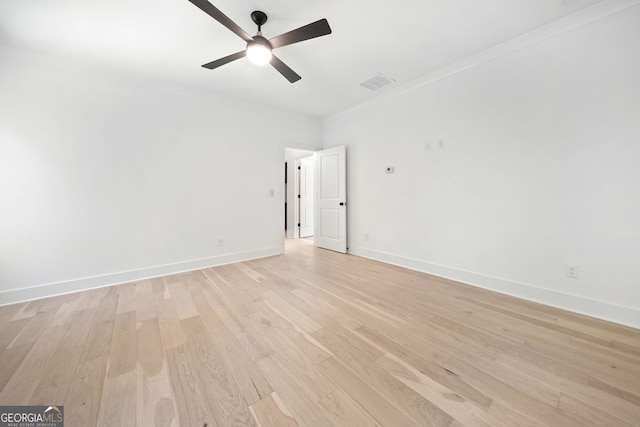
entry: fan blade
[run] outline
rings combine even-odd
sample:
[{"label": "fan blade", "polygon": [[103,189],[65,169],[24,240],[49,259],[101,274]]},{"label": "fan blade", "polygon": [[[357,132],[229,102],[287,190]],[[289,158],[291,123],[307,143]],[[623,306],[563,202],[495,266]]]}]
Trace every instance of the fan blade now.
[{"label": "fan blade", "polygon": [[212,17],[247,42],[251,41],[254,39],[241,28],[214,6],[206,0],[188,0],[191,2],[203,11]]},{"label": "fan blade", "polygon": [[286,78],[290,83],[294,83],[302,78],[290,68],[287,65],[274,55],[273,54],[270,62],[272,66]]},{"label": "fan blade", "polygon": [[274,49],[280,47],[292,44],[306,40],[330,34],[332,32],[326,19],[322,19],[320,20],[270,39],[269,41]]},{"label": "fan blade", "polygon": [[221,66],[246,56],[246,49],[241,51],[233,54],[219,59],[206,64],[202,65],[202,67],[210,69],[214,69]]}]

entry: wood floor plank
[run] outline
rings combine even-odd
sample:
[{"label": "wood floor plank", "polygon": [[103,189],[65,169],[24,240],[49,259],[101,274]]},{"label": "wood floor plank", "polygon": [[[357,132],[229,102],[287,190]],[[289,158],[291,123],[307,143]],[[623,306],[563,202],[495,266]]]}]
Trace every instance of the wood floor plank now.
[{"label": "wood floor plank", "polygon": [[489,426],[507,426],[507,424],[494,417],[486,411],[444,386],[438,383],[406,363],[391,354],[387,354],[377,362],[391,373],[399,380],[420,394],[426,399],[436,405],[453,418],[466,425]]},{"label": "wood floor plank", "polygon": [[152,293],[152,280],[144,280],[136,283],[135,290],[135,299],[136,321],[140,323],[153,318],[157,318],[157,314],[155,304]]},{"label": "wood floor plank", "polygon": [[8,348],[16,347],[31,343],[32,344],[39,338],[41,333],[50,325],[54,317],[54,313],[50,312],[45,312],[41,313],[38,313],[31,317],[30,321],[10,343],[7,347]]},{"label": "wood floor plank", "polygon": [[234,266],[248,277],[257,283],[262,283],[265,279],[266,278],[259,273],[259,272],[252,268],[247,264],[237,263],[239,264],[234,264]]},{"label": "wood floor plank", "polygon": [[199,315],[194,305],[191,294],[188,287],[184,282],[176,281],[169,284],[168,287],[170,293],[177,313],[180,320],[186,319]]},{"label": "wood floor plank", "polygon": [[95,315],[95,311],[85,309],[74,313],[73,320],[69,319],[69,326],[62,339],[52,356],[50,362],[40,380],[30,400],[31,405],[48,405],[55,402],[61,402],[65,400],[71,386],[80,358],[84,346]]},{"label": "wood floor plank", "polygon": [[321,362],[319,366],[326,374],[330,378],[342,389],[348,394],[369,414],[379,423],[384,426],[419,426],[421,424],[410,417],[401,409],[395,406],[375,389],[368,385],[343,364],[338,361],[334,356]]},{"label": "wood floor plank", "polygon": [[[318,290],[302,289],[295,289],[290,292],[305,302],[306,313],[318,324],[324,324],[327,318],[339,318],[341,324],[351,330],[355,329],[363,325],[367,321],[360,316],[355,315],[352,311],[342,309],[338,306],[334,305],[323,298],[322,292]],[[316,294],[313,293],[315,290]]]},{"label": "wood floor plank", "polygon": [[308,333],[312,333],[320,329],[320,325],[319,325],[299,311],[293,306],[288,303],[273,292],[269,291],[263,293],[261,299],[272,311],[298,328]]},{"label": "wood floor plank", "polygon": [[224,325],[250,356],[255,361],[272,354],[273,350],[267,341],[256,331],[251,330],[249,326],[242,323],[241,318],[233,309],[219,289],[215,288],[216,289],[206,288],[201,289],[209,305],[214,311],[217,316],[221,319]]},{"label": "wood floor plank", "polygon": [[297,343],[289,338],[276,327],[272,327],[266,318],[259,313],[248,316],[247,322],[253,324],[256,330],[260,330],[276,349],[272,357],[288,369],[290,373],[300,380],[303,384],[307,384],[307,389],[319,400],[336,388],[336,385],[327,378],[316,366],[313,359],[304,353],[303,349],[299,347]]},{"label": "wood floor plank", "polygon": [[316,398],[311,395],[306,389],[305,384],[300,382],[288,369],[271,356],[259,359],[258,364],[276,393],[281,397],[293,417],[299,425],[312,426],[332,426],[336,425],[334,419],[325,411]]},{"label": "wood floor plank", "polygon": [[570,393],[586,403],[616,416],[633,425],[637,424],[640,425],[640,414],[639,407],[627,401],[600,389],[574,382],[562,376],[560,376],[533,363],[528,363],[524,360],[507,355],[503,355],[494,362],[497,364],[503,365],[520,371],[530,376],[538,379],[560,390],[566,394]]},{"label": "wood floor plank", "polygon": [[366,288],[362,287],[362,281],[355,276],[352,280],[346,279],[325,281],[322,286],[326,288],[328,282],[337,291],[346,297],[346,301],[362,310],[383,321],[397,327],[406,325],[409,314],[406,310],[406,306],[398,310],[393,307],[397,304],[387,302],[394,301],[395,297],[387,298],[383,301],[372,291],[372,287],[378,285],[374,282],[368,282]]},{"label": "wood floor plank", "polygon": [[236,293],[241,293],[245,291],[252,291],[256,289],[257,282],[252,278],[246,275],[241,268],[234,264],[228,264],[212,268],[219,278],[227,287],[227,292],[231,294]]},{"label": "wood floor plank", "polygon": [[[295,341],[305,355],[315,362],[319,362],[333,355],[331,351],[324,346],[312,336],[272,311],[266,304],[257,303],[258,309],[258,313],[264,317],[261,321],[266,322],[266,326],[274,325],[285,335],[291,340]],[[252,315],[256,316],[257,314]]]},{"label": "wood floor plank", "polygon": [[[17,320],[9,321],[2,324],[2,328],[0,330],[0,353],[6,349],[9,345],[22,331],[30,321],[29,317]],[[30,342],[33,343],[34,341]]]},{"label": "wood floor plank", "polygon": [[206,398],[213,410],[213,415],[218,425],[235,426],[250,426],[256,424],[248,409],[248,404],[244,400],[237,384],[233,380],[233,376],[226,366],[200,317],[198,316],[180,321],[188,341],[193,348],[191,362],[198,379],[197,387],[199,392]]},{"label": "wood floor plank", "polygon": [[264,427],[295,427],[299,425],[292,416],[289,410],[284,405],[278,395],[274,392],[252,404],[250,407],[251,412],[259,426]]},{"label": "wood floor plank", "polygon": [[340,425],[349,426],[380,426],[380,424],[359,405],[345,392],[341,388],[336,388],[320,400],[321,405],[339,421]]},{"label": "wood floor plank", "polygon": [[[576,422],[556,410],[557,403],[551,404],[545,403],[537,399],[539,392],[529,393],[525,391],[521,391],[506,383],[512,381],[498,375],[492,370],[485,371],[481,368],[485,365],[477,364],[472,365],[457,358],[450,358],[445,367],[473,386],[486,394],[491,395],[494,400],[502,403],[519,413],[539,420],[548,425],[571,425]],[[537,384],[532,383],[532,388]]]},{"label": "wood floor plank", "polygon": [[185,344],[166,350],[167,361],[172,387],[176,401],[178,420],[178,426],[193,426],[200,427],[217,425],[215,422],[214,412],[206,398],[200,391],[200,379],[194,366],[190,352],[189,344]]},{"label": "wood floor plank", "polygon": [[229,371],[238,387],[238,389],[245,402],[250,405],[258,401],[271,394],[273,390],[271,386],[265,378],[255,362],[251,359],[249,355],[233,336],[229,332],[226,328],[216,328],[210,332],[212,340],[220,355],[226,367]]},{"label": "wood floor plank", "polygon": [[99,426],[119,427],[131,424],[136,420],[136,376],[135,371],[130,371],[114,377],[107,376],[104,383],[98,415],[97,424]]},{"label": "wood floor plank", "polygon": [[566,394],[562,394],[559,400],[558,409],[562,412],[568,415],[575,420],[576,424],[579,423],[587,425],[616,426],[621,427],[633,427],[631,425],[614,416],[591,406],[581,401]]},{"label": "wood floor plank", "polygon": [[[52,326],[43,328],[38,334],[38,338],[30,349],[0,393],[0,405],[27,405],[41,378],[47,374],[46,370],[54,353],[66,331],[66,325]],[[27,345],[30,345],[29,340],[25,340]]]},{"label": "wood floor plank", "polygon": [[[96,308],[96,314],[81,356],[80,361],[83,362],[104,356],[108,357],[111,344],[111,340],[117,307],[118,297],[117,288],[114,286],[108,288],[95,291],[89,291],[88,297],[82,307],[87,309]],[[95,300],[99,300],[99,304],[94,306]]]},{"label": "wood floor plank", "polygon": [[[110,286],[106,287],[98,288],[85,291],[81,292],[81,309],[88,309],[92,308],[95,309],[100,308],[105,306],[105,302],[109,301],[119,294],[117,286]],[[117,298],[116,303],[117,305]]]},{"label": "wood floor plank", "polygon": [[192,298],[196,309],[200,317],[210,331],[212,331],[220,327],[224,327],[224,324],[213,309],[208,303],[205,296],[200,288],[196,288],[191,290]]},{"label": "wood floor plank", "polygon": [[116,315],[113,329],[107,374],[108,378],[114,378],[127,373],[134,372],[136,367],[136,312],[130,311]]},{"label": "wood floor plank", "polygon": [[65,423],[70,426],[98,426],[98,414],[102,397],[108,356],[104,355],[81,362],[77,368],[70,390],[64,402],[65,410]]},{"label": "wood floor plank", "polygon": [[0,325],[3,325],[11,321],[16,320],[21,320],[14,317],[29,303],[15,303],[17,304],[0,305]]},{"label": "wood floor plank", "polygon": [[[526,321],[522,315],[515,313],[511,316],[507,310],[491,310],[487,313],[474,313],[473,322],[476,326],[479,323],[488,324],[493,321],[495,328],[494,334],[516,337],[534,349],[541,348],[545,351],[537,351],[547,356],[558,356],[569,351],[575,356],[574,368],[578,368],[600,376],[605,380],[612,377],[621,382],[636,377],[640,377],[640,360],[634,357],[628,358],[629,354],[622,355],[612,347],[612,341],[603,339],[599,343],[595,343],[591,340],[585,340],[578,336],[563,333],[556,329],[544,327],[538,323],[541,327],[531,328],[532,323]],[[484,307],[493,307],[489,304],[480,303]],[[464,302],[469,300],[463,297]]]},{"label": "wood floor plank", "polygon": [[167,288],[166,284],[165,277],[158,277],[150,279],[151,285],[153,300],[155,304],[162,300],[170,298],[170,295]]},{"label": "wood floor plank", "polygon": [[167,360],[164,356],[159,323],[157,318],[150,318],[139,324],[136,333],[137,356],[136,377],[136,408],[137,426],[178,426],[177,409],[169,375]]},{"label": "wood floor plank", "polygon": [[[117,310],[112,331],[112,335],[105,379],[103,387],[98,415],[98,426],[121,426],[131,422],[136,419],[136,400],[137,396],[136,375],[137,354],[136,333],[136,312],[123,309],[119,314]],[[118,306],[131,307],[130,302],[119,299]]]},{"label": "wood floor plank", "polygon": [[207,269],[204,275],[211,286],[210,290],[215,290],[222,296],[222,300],[234,317],[244,317],[252,312],[251,303],[262,290],[263,286],[245,275],[242,271],[232,265],[225,265],[223,266]]},{"label": "wood floor plank", "polygon": [[2,308],[2,313],[8,313],[12,311],[15,313],[10,317],[10,321],[22,320],[20,319],[31,318],[37,314],[39,309],[38,301],[32,301],[30,302],[20,303],[15,305],[18,310],[12,310],[13,307],[8,307],[6,306]]},{"label": "wood floor plank", "polygon": [[[328,340],[326,336],[318,336],[332,351],[335,357],[348,367],[350,371],[371,388],[384,394],[387,400],[398,407],[420,425],[433,426],[449,425],[452,418],[431,402],[397,379],[388,371],[379,366],[376,361],[385,354],[375,342],[370,341],[350,330],[349,333],[338,333]],[[375,352],[367,352],[371,349],[375,349]]]},{"label": "wood floor plank", "polygon": [[534,418],[532,418],[522,414],[509,405],[502,403],[498,401],[494,401],[488,409],[488,413],[495,418],[501,420],[509,426],[518,427],[542,427],[548,425]]},{"label": "wood floor plank", "polygon": [[171,298],[164,298],[155,301],[156,308],[161,336],[161,340],[163,345],[163,349],[166,350],[184,345],[186,342],[175,307]]},{"label": "wood floor plank", "polygon": [[396,317],[366,302],[359,299],[353,300],[345,296],[341,295],[339,290],[333,289],[330,288],[332,287],[326,284],[331,282],[325,281],[323,285],[315,285],[311,282],[308,283],[337,300],[350,307],[367,314],[383,322],[387,322],[392,326],[399,327],[408,323],[404,320]]},{"label": "wood floor plank", "polygon": [[[19,341],[24,341],[23,345],[32,345],[0,393],[0,404],[8,404],[3,402],[10,402],[14,405],[27,405],[39,383],[40,379],[48,375],[47,370],[50,362],[69,326],[72,321],[70,317],[55,319],[56,307],[49,307],[47,311],[39,312],[32,317],[30,322],[12,342],[14,346]],[[26,330],[36,324],[41,325],[41,330],[34,331],[35,340],[24,335]],[[60,304],[65,300],[63,298],[52,299]],[[48,322],[44,324],[40,324],[44,320]],[[47,299],[47,304],[53,300]],[[12,347],[10,343],[8,349]]]},{"label": "wood floor plank", "polygon": [[600,380],[596,376],[590,375],[588,381],[588,386],[597,388],[622,399],[626,400],[635,405],[640,407],[640,387],[638,383],[640,380],[640,375],[629,377],[628,380],[622,383],[622,387],[629,387],[625,389],[619,386],[615,386],[607,382]]},{"label": "wood floor plank", "polygon": [[2,390],[18,368],[32,348],[35,343],[28,343],[21,346],[11,348],[4,351],[0,354],[0,365],[3,369],[0,369],[0,390]]},{"label": "wood floor plank", "polygon": [[136,310],[136,290],[137,286],[136,283],[126,283],[118,286],[118,298],[117,309],[116,313],[121,314],[134,311]]},{"label": "wood floor plank", "polygon": [[436,353],[433,358],[426,357],[396,343],[391,339],[381,335],[375,331],[363,326],[356,331],[369,338],[379,345],[383,346],[387,353],[392,354],[417,369],[423,374],[467,399],[474,402],[480,407],[487,408],[493,403],[493,399],[487,395],[474,388],[453,372],[447,370],[444,366],[451,357],[443,357],[442,354]]}]

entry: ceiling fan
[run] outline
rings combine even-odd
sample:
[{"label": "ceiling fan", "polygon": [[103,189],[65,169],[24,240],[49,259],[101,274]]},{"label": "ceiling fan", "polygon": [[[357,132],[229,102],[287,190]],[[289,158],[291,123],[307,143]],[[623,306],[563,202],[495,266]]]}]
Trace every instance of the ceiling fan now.
[{"label": "ceiling fan", "polygon": [[251,13],[252,20],[258,27],[257,34],[252,37],[214,6],[206,0],[188,0],[248,43],[246,49],[203,65],[204,68],[213,69],[246,56],[255,64],[262,65],[269,63],[291,83],[298,81],[301,77],[272,53],[273,49],[310,39],[330,34],[331,30],[326,19],[322,19],[270,39],[263,37],[260,28],[267,22],[267,15],[261,11],[255,11]]}]

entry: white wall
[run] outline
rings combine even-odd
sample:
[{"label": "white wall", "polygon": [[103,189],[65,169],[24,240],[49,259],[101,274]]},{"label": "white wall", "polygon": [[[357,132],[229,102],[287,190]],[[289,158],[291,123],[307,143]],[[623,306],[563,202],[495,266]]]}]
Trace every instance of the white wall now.
[{"label": "white wall", "polygon": [[[445,78],[424,78],[424,84],[398,90],[369,103],[324,120],[324,148],[344,144],[348,147],[349,247],[352,252],[640,328],[640,76],[640,7],[635,7],[541,41],[503,53],[470,67],[465,64]],[[579,279],[565,277],[565,262],[579,265]],[[395,166],[395,174],[384,174],[385,166]],[[437,148],[436,140],[445,139],[445,149]]]},{"label": "white wall", "polygon": [[[282,164],[284,147],[288,145],[318,149],[320,137],[319,120],[209,95],[207,99],[153,87],[124,76],[110,75],[79,65],[3,49],[0,58],[0,304],[255,257],[283,252],[282,218],[284,201]],[[269,189],[274,189],[274,197],[269,197]]]}]

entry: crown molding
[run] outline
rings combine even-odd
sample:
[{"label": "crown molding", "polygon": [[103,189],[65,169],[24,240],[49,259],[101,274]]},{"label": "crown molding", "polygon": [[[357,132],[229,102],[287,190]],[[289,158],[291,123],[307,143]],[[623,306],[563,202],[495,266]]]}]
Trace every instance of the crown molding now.
[{"label": "crown molding", "polygon": [[419,78],[393,88],[373,98],[325,117],[322,122],[327,122],[337,118],[342,114],[356,111],[368,105],[372,105],[394,97],[402,95],[422,87],[483,64],[509,55],[544,41],[558,36],[633,7],[640,5],[640,0],[605,0],[594,5],[548,24],[530,31],[519,36],[475,54],[440,68]]}]

